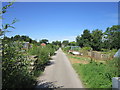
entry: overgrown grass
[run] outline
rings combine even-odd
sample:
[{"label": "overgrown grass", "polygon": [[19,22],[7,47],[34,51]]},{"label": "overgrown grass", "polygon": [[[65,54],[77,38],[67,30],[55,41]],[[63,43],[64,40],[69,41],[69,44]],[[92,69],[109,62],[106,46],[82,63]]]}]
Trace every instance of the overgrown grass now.
[{"label": "overgrown grass", "polygon": [[73,58],[78,60],[91,61],[91,58],[87,57],[78,56],[68,55],[69,58]]},{"label": "overgrown grass", "polygon": [[117,49],[108,50],[104,49],[103,49],[101,53],[104,54],[110,54],[108,55],[113,56],[117,51]]},{"label": "overgrown grass", "polygon": [[111,60],[113,61],[108,61],[107,64],[99,63],[92,61],[91,63],[87,64],[79,64],[77,63],[73,64],[73,66],[76,71],[81,78],[85,86],[85,87],[90,88],[111,88],[112,86],[112,77],[118,77],[120,74],[119,72],[118,74],[118,66],[117,62],[118,64],[118,60],[117,58],[115,59]]}]

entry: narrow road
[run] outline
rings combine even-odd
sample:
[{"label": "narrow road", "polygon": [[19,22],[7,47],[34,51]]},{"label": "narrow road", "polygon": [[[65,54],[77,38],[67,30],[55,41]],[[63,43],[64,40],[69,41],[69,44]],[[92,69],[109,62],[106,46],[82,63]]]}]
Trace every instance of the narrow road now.
[{"label": "narrow road", "polygon": [[60,49],[56,52],[57,54],[51,58],[54,60],[51,60],[51,64],[45,68],[45,70],[42,75],[38,78],[38,86],[37,84],[36,88],[83,88],[81,81],[80,81],[78,76],[72,67],[68,59],[61,49]]}]

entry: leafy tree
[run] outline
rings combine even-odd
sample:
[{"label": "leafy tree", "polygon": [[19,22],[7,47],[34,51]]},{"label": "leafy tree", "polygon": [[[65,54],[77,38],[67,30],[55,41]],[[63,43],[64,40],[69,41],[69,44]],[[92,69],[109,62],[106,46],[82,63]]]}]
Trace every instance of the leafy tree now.
[{"label": "leafy tree", "polygon": [[67,46],[69,43],[69,41],[67,40],[65,40],[61,43],[65,46]]},{"label": "leafy tree", "polygon": [[10,40],[12,39],[6,36],[2,39],[8,41],[12,41]]},{"label": "leafy tree", "polygon": [[20,35],[16,35],[16,37],[15,35],[13,40],[16,41],[21,39],[21,36]]},{"label": "leafy tree", "polygon": [[90,31],[86,29],[87,30],[84,30],[82,35],[81,36],[83,39],[83,44],[86,48],[87,47],[91,45],[91,35]]},{"label": "leafy tree", "polygon": [[77,45],[79,45],[81,47],[89,47],[91,44],[91,34],[89,30],[86,29],[82,32],[84,33],[80,36],[82,37],[78,36],[76,38]]},{"label": "leafy tree", "polygon": [[33,45],[34,44],[37,44],[37,41],[36,40],[32,40]]},{"label": "leafy tree", "polygon": [[72,42],[70,42],[69,45],[72,46],[76,46],[76,42],[74,41]]},{"label": "leafy tree", "polygon": [[101,50],[102,46],[102,34],[103,36],[102,30],[95,29],[97,30],[93,30],[92,33],[92,43],[91,48],[92,46],[93,50],[99,50],[97,51]]},{"label": "leafy tree", "polygon": [[120,47],[120,42],[119,44],[120,40],[120,25],[113,25],[112,27],[108,27],[104,33],[105,36],[106,34],[106,41],[105,39],[104,46],[105,48],[106,46],[105,45],[109,45],[108,48],[109,49],[114,49],[112,48],[117,49],[119,49]]},{"label": "leafy tree", "polygon": [[17,35],[16,35],[13,37],[12,35],[11,40],[16,41],[23,41],[31,43],[37,43],[37,41],[32,40],[29,36],[21,35],[23,36]]},{"label": "leafy tree", "polygon": [[77,36],[76,39],[76,44],[81,47],[83,47],[83,38],[79,36]]},{"label": "leafy tree", "polygon": [[61,47],[61,41],[53,41],[52,43],[53,45],[57,45],[57,46]]},{"label": "leafy tree", "polygon": [[21,38],[21,40],[28,42],[30,41],[30,40],[29,36],[22,35]]},{"label": "leafy tree", "polygon": [[48,44],[49,41],[47,39],[43,39],[39,41],[40,45],[42,43]]}]

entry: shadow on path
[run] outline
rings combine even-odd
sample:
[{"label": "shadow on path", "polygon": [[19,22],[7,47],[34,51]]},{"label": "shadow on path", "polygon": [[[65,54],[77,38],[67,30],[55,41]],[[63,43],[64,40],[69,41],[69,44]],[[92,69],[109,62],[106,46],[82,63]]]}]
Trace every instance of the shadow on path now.
[{"label": "shadow on path", "polygon": [[35,90],[39,90],[41,88],[45,88],[56,89],[64,87],[62,86],[57,86],[54,84],[58,81],[50,82],[45,81],[47,80],[41,80],[40,82],[39,80],[37,87],[36,85]]}]

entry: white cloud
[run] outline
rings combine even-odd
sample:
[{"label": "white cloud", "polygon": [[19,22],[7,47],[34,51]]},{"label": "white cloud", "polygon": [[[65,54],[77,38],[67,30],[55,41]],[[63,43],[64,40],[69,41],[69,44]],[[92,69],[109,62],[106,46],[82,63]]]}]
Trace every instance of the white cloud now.
[{"label": "white cloud", "polygon": [[75,41],[76,37],[77,36],[56,36],[58,37],[54,37],[54,39],[49,39],[49,42],[55,41],[59,40],[57,41],[69,40],[71,43],[71,41]]}]

